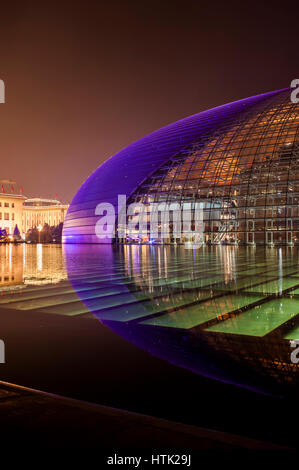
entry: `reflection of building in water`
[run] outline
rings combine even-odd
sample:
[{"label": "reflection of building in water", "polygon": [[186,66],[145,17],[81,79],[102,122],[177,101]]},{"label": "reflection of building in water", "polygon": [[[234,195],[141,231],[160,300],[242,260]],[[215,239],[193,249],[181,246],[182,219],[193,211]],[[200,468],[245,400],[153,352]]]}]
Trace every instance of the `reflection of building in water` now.
[{"label": "reflection of building in water", "polygon": [[6,230],[7,234],[13,234],[16,226],[17,225],[21,233],[22,231],[22,225],[23,203],[26,198],[22,195],[22,189],[14,181],[6,180],[0,180],[1,189],[0,194],[0,227],[2,230]]},{"label": "reflection of building in water", "polygon": [[43,245],[41,244],[37,246],[28,245],[24,246],[24,267],[23,278],[25,284],[38,285],[53,283],[56,283],[67,278],[65,271],[62,251],[60,246],[54,245]]},{"label": "reflection of building in water", "polygon": [[19,285],[23,283],[23,251],[22,246],[14,246],[11,244],[6,244],[4,245],[0,245],[0,289],[4,287],[11,286]]},{"label": "reflection of building in water", "polygon": [[[290,341],[299,338],[299,295],[298,248],[288,247],[275,250],[249,246],[237,248],[233,246],[204,247],[193,251],[177,246],[118,245],[113,247],[80,245],[64,245],[69,278],[80,299],[100,320],[118,334],[154,355],[203,375],[260,390],[286,394],[299,392],[299,365],[292,363]],[[98,294],[86,296],[86,292],[95,282],[102,287]],[[107,258],[111,247],[111,259],[103,263]]]},{"label": "reflection of building in water", "polygon": [[[125,258],[126,273],[143,289],[151,291],[155,283],[158,283],[158,289],[167,288],[167,282],[168,278],[172,279],[177,276],[178,282],[181,277],[183,282],[185,278],[185,284],[195,281],[198,277],[202,278],[202,271],[198,271],[198,262],[206,254],[208,260],[209,247],[204,246],[200,249],[190,250],[185,250],[182,246],[171,247],[171,252],[165,246],[161,246],[158,250],[154,245],[133,245],[122,245],[119,247],[121,255]],[[213,280],[219,279],[226,283],[234,280],[236,276],[236,258],[237,248],[234,246],[219,247],[215,251],[215,265],[221,274],[218,274]],[[202,265],[202,268],[207,276],[206,266]],[[206,281],[205,275],[203,281]],[[162,286],[163,279],[165,282]],[[253,252],[250,256],[254,256]]]},{"label": "reflection of building in water", "polygon": [[56,283],[66,279],[66,275],[64,267],[64,261],[61,248],[56,245],[28,245],[22,244],[20,245],[4,244],[0,246],[0,290],[11,287],[24,287],[27,285],[39,285]]},{"label": "reflection of building in water", "polygon": [[[134,284],[127,285],[137,298],[144,294],[148,295],[148,300],[143,302],[144,317],[134,321],[134,331],[130,325],[130,339],[147,346],[147,350],[154,350],[157,355],[169,357],[177,363],[196,371],[227,380],[239,377],[239,385],[247,381],[250,386],[259,388],[276,386],[279,390],[286,385],[296,387],[299,370],[298,365],[291,362],[289,339],[295,339],[299,330],[299,319],[296,315],[299,303],[298,279],[290,277],[287,274],[297,274],[298,269],[291,252],[271,251],[256,258],[256,248],[246,247],[238,266],[238,248],[228,246],[215,248],[212,255],[211,248],[204,247],[191,253],[179,247],[158,247],[123,245],[123,251],[127,275],[134,280]],[[272,293],[280,293],[281,297],[272,299]],[[295,287],[291,293],[283,291],[291,286]],[[176,330],[185,329],[181,336]],[[210,369],[208,363],[214,364]],[[205,270],[200,269],[201,263]],[[147,331],[147,325],[152,328]],[[160,345],[155,349],[153,345]]]},{"label": "reflection of building in water", "polygon": [[40,225],[44,226],[46,223],[50,226],[56,226],[63,222],[69,205],[64,205],[58,200],[35,198],[31,199],[27,199],[24,203],[23,210],[23,232],[26,233],[30,228],[37,227]]}]

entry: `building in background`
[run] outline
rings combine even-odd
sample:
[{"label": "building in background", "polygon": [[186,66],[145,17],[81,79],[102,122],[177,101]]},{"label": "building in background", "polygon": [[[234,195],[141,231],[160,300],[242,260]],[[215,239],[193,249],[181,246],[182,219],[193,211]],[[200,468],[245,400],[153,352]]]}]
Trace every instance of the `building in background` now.
[{"label": "building in background", "polygon": [[16,226],[16,224],[21,234],[23,229],[22,227],[23,221],[23,204],[26,198],[23,196],[23,192],[22,188],[18,186],[16,182],[9,180],[0,180],[0,227],[2,230],[6,230],[7,234],[13,234]]},{"label": "building in background", "polygon": [[0,182],[0,229],[5,230],[8,235],[13,235],[17,226],[22,237],[24,238],[29,229],[43,227],[46,223],[50,226],[58,226],[64,219],[69,205],[64,205],[59,201],[55,199],[29,198],[23,195],[23,189],[15,181],[2,179]]},{"label": "building in background", "polygon": [[36,227],[43,226],[47,224],[50,226],[56,226],[63,222],[69,205],[63,205],[60,201],[53,199],[33,198],[29,198],[25,200],[23,207],[23,217],[22,228],[24,233],[27,233],[29,229]]}]

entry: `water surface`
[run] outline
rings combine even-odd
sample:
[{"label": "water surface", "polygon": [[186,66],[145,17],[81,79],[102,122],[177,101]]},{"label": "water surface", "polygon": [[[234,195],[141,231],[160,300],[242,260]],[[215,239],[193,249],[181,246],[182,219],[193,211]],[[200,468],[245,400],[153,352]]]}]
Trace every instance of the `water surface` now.
[{"label": "water surface", "polygon": [[[261,437],[271,436],[272,440],[285,439],[284,429],[291,426],[281,397],[296,396],[298,385],[298,366],[291,361],[291,341],[299,336],[299,269],[297,248],[278,248],[220,246],[189,250],[181,246],[141,246],[57,245],[1,245],[0,250],[0,335],[5,341],[7,362],[0,366],[2,379],[40,389],[100,403],[215,428]],[[269,426],[274,408],[277,418],[277,428]],[[241,400],[247,404],[241,413],[236,412],[236,404]],[[256,419],[263,414],[265,421],[256,429]]]}]

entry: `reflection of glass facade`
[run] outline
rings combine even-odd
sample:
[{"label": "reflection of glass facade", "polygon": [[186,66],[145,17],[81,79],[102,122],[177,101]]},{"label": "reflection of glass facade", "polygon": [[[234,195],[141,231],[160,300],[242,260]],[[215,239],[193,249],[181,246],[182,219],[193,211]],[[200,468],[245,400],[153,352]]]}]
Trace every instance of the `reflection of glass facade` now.
[{"label": "reflection of glass facade", "polygon": [[290,102],[288,92],[275,97],[268,106],[263,106],[241,119],[233,125],[229,124],[200,139],[200,140],[171,159],[142,184],[129,199],[146,203],[148,200],[171,202],[175,201],[186,202],[197,200],[204,203],[205,239],[215,244],[224,240],[232,242],[239,241],[247,243],[291,243],[299,241],[299,219],[298,208],[299,186],[299,106]]},{"label": "reflection of glass facade", "polygon": [[[104,201],[116,204],[117,194],[127,194],[129,202],[142,202],[147,205],[151,202],[181,202],[181,207],[191,202],[202,202],[204,213],[204,238],[206,243],[287,244],[299,244],[299,219],[298,208],[299,186],[299,105],[291,102],[289,89],[262,95],[220,107],[180,121],[150,135],[111,158],[94,173],[81,188],[73,200],[65,222],[64,242],[100,242],[94,234],[94,226],[97,219],[94,214],[97,203]],[[181,242],[186,240],[172,238],[171,234],[167,242]]]},{"label": "reflection of glass facade", "polygon": [[[285,247],[275,250],[262,246],[211,246],[205,246],[198,250],[187,250],[182,246],[152,246],[140,245],[92,246],[66,245],[64,249],[69,281],[88,310],[78,313],[84,315],[89,311],[119,335],[153,355],[202,375],[260,390],[285,395],[292,393],[298,395],[298,363],[293,362],[291,355],[294,350],[291,341],[299,339],[299,290],[298,247]],[[74,311],[74,301],[70,304],[63,303],[63,314]]]}]

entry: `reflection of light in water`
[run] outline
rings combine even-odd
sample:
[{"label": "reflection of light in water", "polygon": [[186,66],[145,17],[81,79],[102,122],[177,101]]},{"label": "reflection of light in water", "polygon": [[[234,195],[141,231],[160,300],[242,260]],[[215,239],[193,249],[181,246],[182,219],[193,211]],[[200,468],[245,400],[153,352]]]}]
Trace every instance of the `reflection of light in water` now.
[{"label": "reflection of light in water", "polygon": [[226,284],[227,283],[235,279],[236,267],[236,251],[235,247],[229,246],[220,246],[218,247],[217,247],[219,251],[220,262],[223,269],[224,280]]},{"label": "reflection of light in water", "polygon": [[0,285],[1,289],[5,289],[9,286],[15,287],[17,284],[22,283],[22,247],[16,247],[12,244],[6,245],[0,244]]},{"label": "reflection of light in water", "polygon": [[153,276],[151,271],[149,268],[149,260],[151,259],[149,251],[151,247],[145,246],[147,245],[142,245],[141,250],[141,255],[143,271],[142,275],[144,278],[144,274],[146,274],[150,292],[153,292]]},{"label": "reflection of light in water", "polygon": [[282,294],[283,286],[283,274],[282,257],[282,250],[283,249],[279,248],[278,253],[278,270],[279,280],[278,285],[279,289],[279,293]]},{"label": "reflection of light in water", "polygon": [[43,245],[28,245],[27,250],[26,263],[24,267],[24,283],[32,285],[43,285],[52,283],[56,283],[67,278],[65,270],[65,266],[63,252],[61,246],[57,245]]},{"label": "reflection of light in water", "polygon": [[23,244],[23,270],[24,270],[26,263],[27,246],[26,244]]},{"label": "reflection of light in water", "polygon": [[140,247],[137,246],[136,246],[132,247],[132,248],[134,263],[134,269],[138,270],[139,272],[139,252],[138,248]]},{"label": "reflection of light in water", "polygon": [[162,273],[161,268],[161,261],[160,250],[158,250],[158,274],[160,278]]},{"label": "reflection of light in water", "polygon": [[43,246],[42,244],[38,244],[37,247],[37,267],[38,271],[42,271],[43,265]]},{"label": "reflection of light in water", "polygon": [[164,251],[164,263],[165,271],[164,275],[165,273],[165,277],[167,280],[168,276],[168,266],[167,251],[165,246]]},{"label": "reflection of light in water", "polygon": [[8,244],[10,245],[0,245],[0,286],[1,290],[7,290],[24,288],[26,284],[39,285],[44,285],[52,283],[56,283],[67,278],[64,266],[65,266],[61,246],[55,245],[28,245],[24,244],[20,245]]},{"label": "reflection of light in water", "polygon": [[9,270],[11,273],[12,269],[12,244],[10,244],[9,247]]}]

